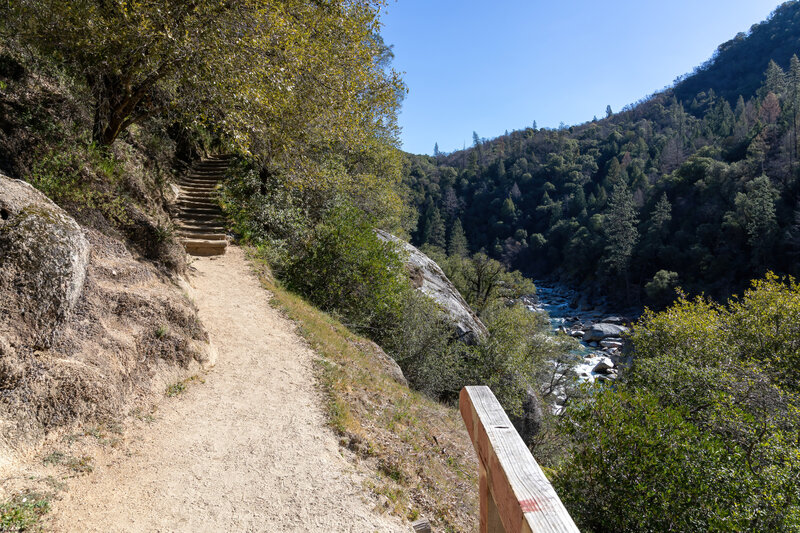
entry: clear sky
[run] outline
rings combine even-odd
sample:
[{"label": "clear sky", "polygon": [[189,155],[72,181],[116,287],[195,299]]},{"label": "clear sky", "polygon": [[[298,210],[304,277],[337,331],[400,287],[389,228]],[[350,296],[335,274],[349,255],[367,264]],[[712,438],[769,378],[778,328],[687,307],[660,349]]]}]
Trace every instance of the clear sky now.
[{"label": "clear sky", "polygon": [[719,45],[764,19],[782,2],[769,0],[483,0],[392,0],[382,15],[384,41],[394,46],[395,68],[403,73],[409,90],[399,118],[404,150],[414,153],[431,153],[437,141],[441,150],[449,152],[471,144],[473,130],[486,139],[529,126],[536,120],[539,127],[558,127],[562,121],[569,126],[604,116],[607,104],[615,111],[671,84],[674,79],[706,61]]}]

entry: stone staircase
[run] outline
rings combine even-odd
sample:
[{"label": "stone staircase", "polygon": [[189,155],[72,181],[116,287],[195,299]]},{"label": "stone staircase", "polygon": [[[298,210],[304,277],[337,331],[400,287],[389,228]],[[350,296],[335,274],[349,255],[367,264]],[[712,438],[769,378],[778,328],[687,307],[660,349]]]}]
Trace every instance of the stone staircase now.
[{"label": "stone staircase", "polygon": [[230,156],[212,156],[195,163],[190,170],[179,183],[180,192],[177,200],[178,212],[178,219],[176,227],[180,241],[188,254],[199,256],[223,255],[227,249],[228,240],[225,230],[225,223],[222,211],[215,198],[217,186],[224,176],[230,161]]}]

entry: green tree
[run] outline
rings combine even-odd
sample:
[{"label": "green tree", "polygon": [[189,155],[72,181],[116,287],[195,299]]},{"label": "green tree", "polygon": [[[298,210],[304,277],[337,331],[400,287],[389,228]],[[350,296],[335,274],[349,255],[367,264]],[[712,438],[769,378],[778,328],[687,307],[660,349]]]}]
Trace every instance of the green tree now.
[{"label": "green tree", "polygon": [[770,60],[765,75],[765,82],[761,89],[762,93],[761,96],[764,97],[767,93],[771,92],[778,96],[783,95],[786,88],[786,75],[782,68],[773,60]]},{"label": "green tree", "polygon": [[787,94],[787,107],[790,119],[790,124],[792,136],[792,144],[791,148],[792,158],[792,164],[797,161],[798,155],[798,151],[797,147],[798,141],[798,123],[800,112],[800,60],[797,55],[793,55],[790,61],[790,69],[787,78],[787,83],[788,87]]},{"label": "green tree", "polygon": [[468,242],[461,223],[460,219],[456,219],[452,226],[450,233],[450,237],[447,248],[447,252],[449,256],[466,257],[468,254]]},{"label": "green tree", "polygon": [[331,209],[325,219],[314,228],[310,241],[305,248],[284,270],[288,287],[307,297],[323,310],[338,313],[356,330],[368,332],[392,327],[396,322],[403,304],[404,291],[407,285],[402,264],[393,245],[381,241],[373,230],[373,221],[362,212],[350,206],[342,205]]},{"label": "green tree", "polygon": [[503,202],[500,213],[503,218],[507,220],[510,220],[514,218],[516,214],[516,208],[513,201],[509,196]]},{"label": "green tree", "polygon": [[650,217],[650,231],[656,232],[662,234],[668,229],[668,225],[672,219],[672,206],[665,191],[662,195],[656,205]]},{"label": "green tree", "polygon": [[446,230],[444,222],[438,209],[433,203],[430,208],[426,213],[426,217],[422,239],[422,244],[429,244],[444,249],[446,246]]},{"label": "green tree", "polygon": [[94,139],[109,146],[125,128],[158,114],[223,129],[245,150],[258,141],[277,147],[291,142],[296,133],[322,121],[335,139],[357,134],[352,140],[363,140],[382,128],[394,129],[390,116],[403,89],[399,76],[385,66],[386,47],[374,33],[380,0],[354,3],[338,0],[324,5],[306,0],[218,2],[210,0],[194,2],[152,1],[134,5],[127,2],[61,2],[53,0],[19,0],[4,8],[2,23],[27,44],[67,64],[77,77],[87,80],[94,103]]},{"label": "green tree", "polygon": [[761,176],[746,184],[745,192],[736,193],[735,202],[736,208],[735,219],[745,230],[748,238],[748,242],[756,253],[756,259],[761,261],[765,259],[775,240],[778,227],[776,219],[775,203],[778,198],[778,193],[767,176]]},{"label": "green tree", "polygon": [[650,300],[656,305],[661,306],[669,302],[671,298],[675,296],[675,290],[678,284],[678,273],[660,269],[654,276],[652,280],[645,285],[645,292]]},{"label": "green tree", "polygon": [[646,312],[634,328],[631,339],[636,355],[633,366],[613,388],[602,390],[571,409],[563,425],[574,451],[559,467],[554,483],[578,524],[590,531],[800,531],[800,481],[794,474],[800,467],[796,436],[800,425],[800,399],[797,395],[798,321],[800,310],[800,287],[792,280],[782,280],[772,275],[755,283],[740,299],[731,299],[726,307],[700,297],[692,301],[682,297],[663,313]]},{"label": "green tree", "polygon": [[627,284],[628,269],[631,256],[638,240],[637,217],[632,195],[623,181],[619,181],[614,187],[608,206],[603,226],[603,231],[606,241],[604,263],[609,274],[624,276]]}]

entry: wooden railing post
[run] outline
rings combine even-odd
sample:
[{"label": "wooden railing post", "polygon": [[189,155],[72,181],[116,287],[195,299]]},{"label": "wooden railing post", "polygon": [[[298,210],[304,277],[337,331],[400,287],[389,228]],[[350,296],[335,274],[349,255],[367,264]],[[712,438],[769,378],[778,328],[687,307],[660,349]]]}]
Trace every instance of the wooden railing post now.
[{"label": "wooden railing post", "polygon": [[506,414],[490,389],[484,386],[472,386],[463,388],[460,395],[460,410],[480,462],[480,533],[578,533],[578,529],[542,471],[509,420]]}]

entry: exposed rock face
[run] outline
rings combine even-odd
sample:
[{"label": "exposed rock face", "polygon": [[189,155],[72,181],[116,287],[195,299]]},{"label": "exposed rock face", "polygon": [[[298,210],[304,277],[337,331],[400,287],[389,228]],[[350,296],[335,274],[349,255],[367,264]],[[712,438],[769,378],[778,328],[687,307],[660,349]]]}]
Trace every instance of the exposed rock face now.
[{"label": "exposed rock face", "polygon": [[378,345],[370,340],[363,343],[356,343],[359,348],[366,352],[371,352],[375,359],[380,365],[387,376],[401,385],[408,386],[408,383],[400,367],[395,360],[391,357]]},{"label": "exposed rock face", "polygon": [[469,306],[452,283],[437,264],[426,255],[413,246],[382,230],[377,230],[377,234],[382,240],[397,244],[401,250],[401,254],[414,287],[436,301],[448,314],[454,322],[458,338],[468,344],[473,344],[488,336],[488,330]]},{"label": "exposed rock face", "polygon": [[9,323],[26,324],[29,329],[28,333],[38,346],[47,348],[52,344],[59,327],[67,318],[77,303],[84,285],[89,257],[90,246],[79,225],[60,208],[29,184],[0,175],[0,315]]},{"label": "exposed rock face", "polygon": [[593,325],[584,335],[582,340],[585,342],[593,342],[600,341],[608,337],[619,337],[624,333],[628,333],[628,328],[623,326],[605,323],[599,323]]},{"label": "exposed rock face", "polygon": [[539,433],[544,416],[541,402],[534,389],[528,389],[523,402],[523,412],[522,416],[513,420],[515,427],[525,443],[531,445],[535,436]]}]

